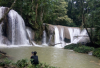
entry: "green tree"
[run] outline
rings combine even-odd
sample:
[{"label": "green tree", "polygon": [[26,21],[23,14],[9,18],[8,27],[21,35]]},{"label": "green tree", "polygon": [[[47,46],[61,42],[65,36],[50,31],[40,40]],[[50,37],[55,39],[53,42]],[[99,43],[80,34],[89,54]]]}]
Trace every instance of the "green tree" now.
[{"label": "green tree", "polygon": [[[56,1],[57,0],[53,1],[55,0],[17,0],[16,4],[15,5],[14,10],[16,10],[24,19],[26,23],[26,25],[27,25],[32,28],[32,29],[36,31],[35,34],[36,32],[36,37],[41,38],[43,29],[42,26],[42,25],[44,21],[47,22],[49,22],[47,20],[49,19],[52,14],[53,10],[54,4]],[[0,5],[3,6],[9,7],[13,0],[8,1],[10,0],[0,0]]]},{"label": "green tree", "polygon": [[[64,0],[58,0],[58,1],[55,6],[55,10],[54,15],[56,16],[55,23],[55,24],[60,25],[68,25],[73,22],[72,19],[69,18],[67,14],[68,9],[67,11],[68,4],[69,3]],[[63,23],[62,24],[62,22],[63,22]]]},{"label": "green tree", "polygon": [[[99,23],[100,25],[100,20],[99,22],[100,17],[99,12],[100,14],[100,1],[98,0],[94,0],[90,1],[90,0],[88,2],[89,5],[88,6],[89,11],[88,12],[86,15],[86,24],[89,28],[90,26],[90,35],[93,42],[92,43],[99,45],[100,45],[100,41],[99,43],[100,39],[100,29],[99,31],[100,28]],[[93,28],[94,28],[94,29],[93,30]]]}]

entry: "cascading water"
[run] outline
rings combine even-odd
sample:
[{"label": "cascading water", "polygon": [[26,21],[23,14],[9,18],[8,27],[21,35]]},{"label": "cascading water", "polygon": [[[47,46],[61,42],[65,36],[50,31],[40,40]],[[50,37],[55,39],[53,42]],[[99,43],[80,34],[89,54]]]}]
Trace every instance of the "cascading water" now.
[{"label": "cascading water", "polygon": [[60,39],[61,37],[60,41],[61,39],[61,47],[64,47],[65,46],[64,37],[63,32],[64,34],[64,28],[61,28],[61,34]]},{"label": "cascading water", "polygon": [[9,24],[11,27],[12,34],[11,35],[12,43],[14,46],[15,40],[15,25],[16,13],[14,15],[14,10],[11,10],[8,14],[10,20],[9,20],[11,24]]},{"label": "cascading water", "polygon": [[[19,45],[28,44],[29,42],[27,38],[26,30],[25,26],[24,21],[20,15],[15,11],[14,10],[10,10],[10,12],[8,14],[8,23],[6,23],[7,27],[6,26],[7,31],[5,32],[7,32],[7,36],[5,36],[1,35],[5,33],[3,32],[2,34],[2,27],[3,23],[0,24],[0,43],[2,43],[2,40],[4,44],[5,39],[9,41],[12,45]],[[68,27],[69,32],[71,41],[71,43],[77,43],[82,39],[84,38],[82,37],[80,37],[78,36],[87,35],[87,33],[85,29],[81,32],[79,28],[74,28]],[[55,47],[63,48],[65,46],[64,37],[63,32],[64,34],[64,28],[59,29],[62,30],[60,32],[62,33],[59,33],[59,31],[57,27],[55,25],[54,29],[55,27]],[[46,42],[47,38],[46,40],[46,33],[47,32],[43,31],[43,38],[42,43],[43,41],[42,45],[47,45]],[[1,19],[4,13],[5,9],[5,7],[0,7],[0,19]],[[30,32],[28,31],[27,31],[30,38],[33,38],[30,36],[32,36]],[[52,37],[52,35],[50,35],[50,36],[49,43]],[[33,44],[37,46],[38,45],[33,42]]]},{"label": "cascading water", "polygon": [[0,24],[0,45],[2,42],[2,24]]},{"label": "cascading water", "polygon": [[[2,31],[1,33],[2,29],[2,24],[0,24],[0,45],[2,41]],[[0,8],[0,20],[2,17],[2,8]]]},{"label": "cascading water", "polygon": [[71,44],[73,40],[73,29],[72,28],[68,28],[70,36]]},{"label": "cascading water", "polygon": [[43,34],[42,45],[47,45],[46,40],[46,31],[44,29]]},{"label": "cascading water", "polygon": [[84,38],[82,37],[81,36],[85,35],[83,36],[87,35],[87,33],[85,29],[81,32],[79,28],[68,28],[70,34],[71,42],[72,43],[76,44],[82,39]]},{"label": "cascading water", "polygon": [[26,36],[26,31],[24,21],[20,15],[15,11],[14,10],[10,10],[9,14],[8,12],[9,22],[9,30],[12,30],[8,32],[10,33],[7,34],[11,35],[10,34],[12,35],[8,37],[11,38],[12,44],[18,44],[16,45],[21,44],[28,44],[29,43]]},{"label": "cascading water", "polygon": [[71,43],[76,43],[76,44],[82,39],[84,39],[83,35],[84,36],[88,36],[87,33],[88,32],[84,29],[78,36],[78,38],[74,39],[75,40]]},{"label": "cascading water", "polygon": [[60,37],[58,28],[56,26],[54,27],[55,29],[55,47],[56,47],[60,48],[61,46]]},{"label": "cascading water", "polygon": [[[2,36],[2,28],[3,22],[1,22],[0,27],[0,44],[2,44],[3,37]],[[1,19],[4,13],[4,9],[6,9],[4,7],[0,7],[0,19]]]},{"label": "cascading water", "polygon": [[48,44],[49,44],[52,38],[52,33],[49,38]]}]

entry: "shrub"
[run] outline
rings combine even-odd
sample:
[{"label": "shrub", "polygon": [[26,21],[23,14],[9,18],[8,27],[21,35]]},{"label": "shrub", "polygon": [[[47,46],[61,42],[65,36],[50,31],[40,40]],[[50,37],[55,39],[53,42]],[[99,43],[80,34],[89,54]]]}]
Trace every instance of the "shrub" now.
[{"label": "shrub", "polygon": [[64,49],[75,49],[73,48],[78,47],[82,45],[80,44],[72,44],[65,46]]},{"label": "shrub", "polygon": [[22,68],[22,67],[26,67],[28,64],[28,63],[27,59],[21,59],[23,60],[19,60],[16,62],[16,66]]},{"label": "shrub", "polygon": [[8,66],[13,62],[7,58],[5,59],[1,62],[0,61],[0,66],[6,66],[4,65]]},{"label": "shrub", "polygon": [[19,60],[15,63],[15,67],[16,66],[19,68],[58,68],[56,67],[50,66],[44,63],[40,63],[36,66],[33,65],[28,63],[29,61],[26,59],[21,59],[23,60]]},{"label": "shrub", "polygon": [[84,45],[83,46],[77,47],[74,48],[74,51],[81,53],[87,53],[94,50],[94,48],[93,47],[89,47]]},{"label": "shrub", "polygon": [[13,68],[59,68],[57,67],[50,66],[45,63],[40,63],[36,66],[33,65],[27,62],[30,62],[26,59],[18,60],[16,63],[12,63],[11,60],[5,59],[4,61],[0,62],[0,66],[2,66],[2,68],[12,68],[13,65]]},{"label": "shrub", "polygon": [[27,68],[59,68],[57,67],[52,66],[45,64],[47,63],[40,63],[36,66],[30,65],[27,66]]},{"label": "shrub", "polygon": [[100,60],[100,48],[98,48],[93,51],[93,55],[99,58]]}]

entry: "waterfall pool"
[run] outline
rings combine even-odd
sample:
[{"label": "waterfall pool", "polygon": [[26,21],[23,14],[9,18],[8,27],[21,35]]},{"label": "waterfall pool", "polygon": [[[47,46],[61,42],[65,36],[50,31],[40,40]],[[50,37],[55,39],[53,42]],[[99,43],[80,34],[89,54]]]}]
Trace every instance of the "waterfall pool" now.
[{"label": "waterfall pool", "polygon": [[14,47],[8,48],[10,47],[6,48],[8,47],[4,48],[0,48],[0,50],[6,52],[7,54],[7,55],[11,56],[13,61],[15,62],[20,59],[25,59],[23,58],[30,60],[31,52],[33,51],[37,51],[37,54],[39,58],[40,63],[41,62],[46,63],[52,66],[56,66],[62,68],[100,68],[100,59],[97,58],[93,56],[87,54],[83,54],[72,51],[73,50],[61,49],[57,48],[48,46],[43,46],[39,47],[33,46],[23,46],[19,47]]}]

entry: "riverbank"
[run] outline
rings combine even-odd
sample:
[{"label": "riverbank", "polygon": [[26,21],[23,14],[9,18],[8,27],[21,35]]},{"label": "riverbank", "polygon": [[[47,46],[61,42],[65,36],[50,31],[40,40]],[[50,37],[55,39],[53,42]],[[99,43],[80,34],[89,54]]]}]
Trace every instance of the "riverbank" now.
[{"label": "riverbank", "polygon": [[80,53],[84,53],[89,54],[95,56],[100,59],[100,48],[96,48],[87,46],[86,45],[78,44],[71,44],[66,46],[65,45],[64,49],[71,49],[75,51]]},{"label": "riverbank", "polygon": [[0,68],[59,68],[57,67],[51,66],[45,63],[40,63],[36,66],[33,65],[29,63],[30,62],[26,59],[19,60],[15,63],[14,63],[10,60],[6,58],[1,62],[0,63]]}]

